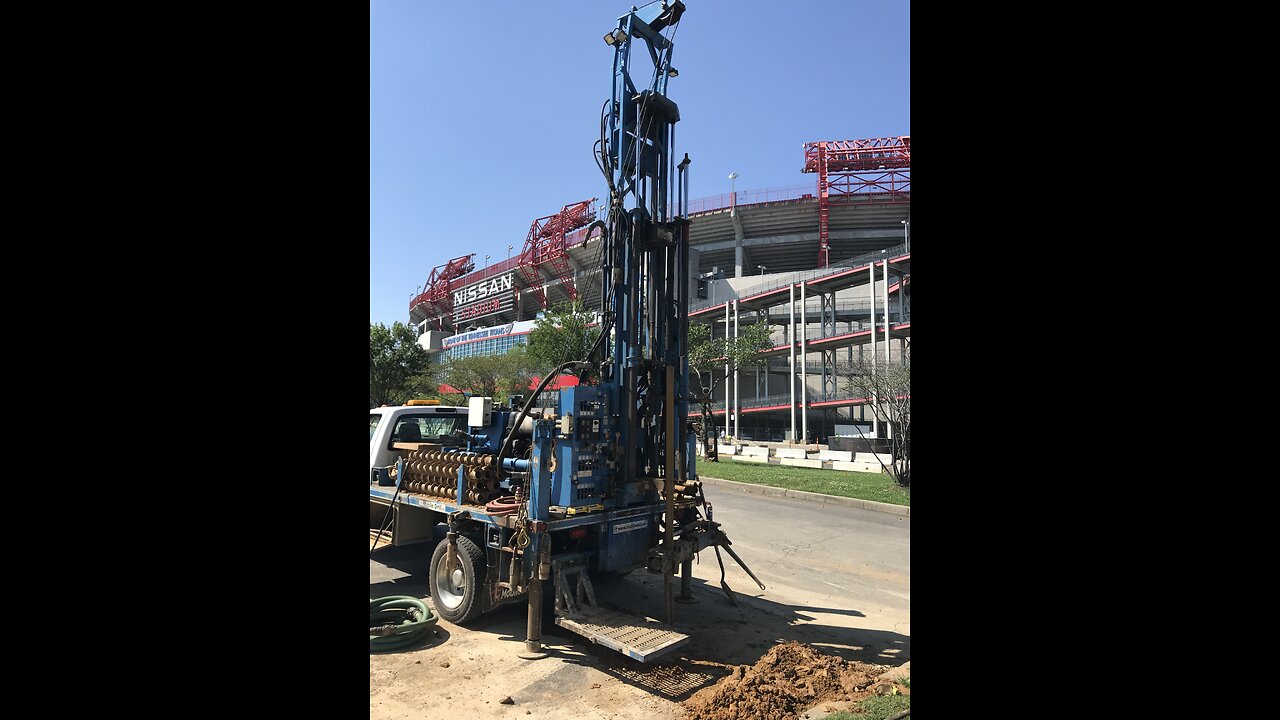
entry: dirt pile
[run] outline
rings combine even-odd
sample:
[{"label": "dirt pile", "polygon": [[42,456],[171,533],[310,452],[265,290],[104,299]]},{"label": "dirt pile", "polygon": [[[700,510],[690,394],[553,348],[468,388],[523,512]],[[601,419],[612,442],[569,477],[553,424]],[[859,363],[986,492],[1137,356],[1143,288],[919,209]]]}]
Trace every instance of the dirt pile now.
[{"label": "dirt pile", "polygon": [[869,696],[876,677],[886,671],[885,667],[845,661],[840,658],[820,653],[810,646],[792,641],[774,647],[753,665],[737,665],[731,673],[712,686],[702,690],[685,701],[686,720],[788,720],[796,718],[803,709],[822,701],[857,700]]}]

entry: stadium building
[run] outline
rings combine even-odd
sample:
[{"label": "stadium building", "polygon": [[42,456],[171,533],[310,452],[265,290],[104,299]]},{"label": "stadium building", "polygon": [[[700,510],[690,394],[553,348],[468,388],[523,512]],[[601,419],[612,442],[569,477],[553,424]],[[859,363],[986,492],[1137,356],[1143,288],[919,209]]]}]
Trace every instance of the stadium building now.
[{"label": "stadium building", "polygon": [[[714,394],[718,432],[751,440],[821,439],[834,435],[885,435],[866,406],[871,399],[856,396],[841,379],[850,364],[874,354],[879,362],[901,362],[910,347],[910,138],[900,137],[804,144],[804,172],[816,175],[814,184],[733,192],[690,202],[691,286],[698,288],[688,307],[690,322],[710,323],[714,337],[733,334],[749,323],[766,323],[773,343],[762,366],[723,375]],[[420,345],[439,360],[505,351],[525,342],[539,311],[561,301],[580,299],[588,309],[599,308],[601,293],[599,230],[586,231],[597,215],[596,198],[566,204],[558,213],[534,220],[520,254],[478,270],[471,255],[449,260],[433,270],[423,291],[410,302],[410,321],[418,328]]]}]

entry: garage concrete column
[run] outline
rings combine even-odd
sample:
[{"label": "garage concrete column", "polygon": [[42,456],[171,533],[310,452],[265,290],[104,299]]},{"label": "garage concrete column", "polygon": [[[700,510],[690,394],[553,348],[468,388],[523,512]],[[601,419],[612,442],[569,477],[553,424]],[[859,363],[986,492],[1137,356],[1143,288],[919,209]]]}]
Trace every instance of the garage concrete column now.
[{"label": "garage concrete column", "polygon": [[884,264],[882,296],[883,304],[884,335],[885,349],[885,360],[886,368],[888,368],[891,362],[890,349],[891,345],[890,340],[890,309],[888,297],[888,292],[890,280],[889,267],[889,262],[886,258]]},{"label": "garage concrete column", "polygon": [[[734,434],[735,439],[740,438],[740,374],[739,369],[735,363],[734,369],[733,390],[734,424]],[[736,343],[739,336],[739,316],[740,312],[736,298],[733,302],[733,337]]]},{"label": "garage concrete column", "polygon": [[898,301],[899,323],[906,323],[905,306],[905,276],[899,273],[898,284]]},{"label": "garage concrete column", "polygon": [[[869,273],[870,323],[871,364],[872,372],[876,371],[877,336],[876,331],[875,262],[868,264]],[[873,437],[878,438],[878,416],[875,412],[876,398],[873,392],[871,400],[873,407]]]},{"label": "garage concrete column", "polygon": [[807,428],[808,407],[807,386],[807,327],[806,284],[803,280],[800,284],[801,296],[800,349],[801,367],[801,402],[803,442],[807,444],[809,435]]},{"label": "garage concrete column", "polygon": [[[767,364],[764,369],[763,380],[763,389],[762,387],[761,364],[755,364],[756,374],[756,399],[759,400],[767,395],[767,383],[768,377]],[[755,312],[756,323],[760,324],[764,323],[767,331],[768,327],[766,320],[761,309]]]},{"label": "garage concrete column", "polygon": [[735,277],[740,278],[744,276],[744,269],[746,252],[743,243],[745,233],[736,207],[731,210],[731,218],[734,229],[735,265]]},{"label": "garage concrete column", "polygon": [[[732,417],[732,385],[729,360],[726,354],[726,361],[724,366],[725,430],[726,435],[731,434],[732,429],[731,425]],[[730,302],[725,301],[725,335],[727,340],[731,333],[731,329]]]},{"label": "garage concrete column", "polygon": [[[769,372],[768,359],[763,363],[764,367],[764,396],[769,396]],[[768,321],[768,310],[757,311],[757,321],[765,323],[766,331],[770,327]]]},{"label": "garage concrete column", "polygon": [[[883,299],[884,332],[885,356],[885,373],[890,372],[891,364],[891,351],[890,322],[888,292],[890,279],[889,268],[890,264],[887,258],[884,262],[882,299]],[[886,434],[888,438],[893,438],[892,425],[887,423],[886,430]]]},{"label": "garage concrete column", "polygon": [[796,406],[795,383],[795,361],[796,349],[795,344],[796,340],[795,327],[795,285],[791,284],[789,288],[789,323],[787,328],[786,337],[789,353],[789,386],[791,409],[790,419],[791,423],[791,433],[790,438],[794,442],[796,438]]}]

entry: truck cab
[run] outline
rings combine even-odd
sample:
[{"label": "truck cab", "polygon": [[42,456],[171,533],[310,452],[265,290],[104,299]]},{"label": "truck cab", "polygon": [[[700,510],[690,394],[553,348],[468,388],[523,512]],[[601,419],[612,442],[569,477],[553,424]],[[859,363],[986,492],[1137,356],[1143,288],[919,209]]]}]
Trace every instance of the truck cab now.
[{"label": "truck cab", "polygon": [[447,447],[460,445],[465,441],[454,434],[455,430],[466,430],[467,408],[441,405],[436,401],[410,401],[410,404],[375,408],[370,409],[370,464],[373,482],[377,482],[377,469],[394,465],[403,453],[404,448],[395,448],[396,444],[419,443],[435,443]]}]

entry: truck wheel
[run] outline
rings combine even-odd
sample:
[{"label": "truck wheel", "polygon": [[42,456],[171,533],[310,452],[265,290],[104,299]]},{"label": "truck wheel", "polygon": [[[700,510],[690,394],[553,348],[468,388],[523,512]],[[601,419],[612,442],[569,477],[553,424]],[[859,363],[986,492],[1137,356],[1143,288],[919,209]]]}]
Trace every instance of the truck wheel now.
[{"label": "truck wheel", "polygon": [[472,541],[464,536],[459,536],[457,540],[457,567],[450,573],[447,569],[447,540],[440,542],[433,553],[430,565],[430,591],[437,613],[444,619],[457,624],[463,624],[479,616],[482,610],[481,593],[485,566],[481,549]]}]

